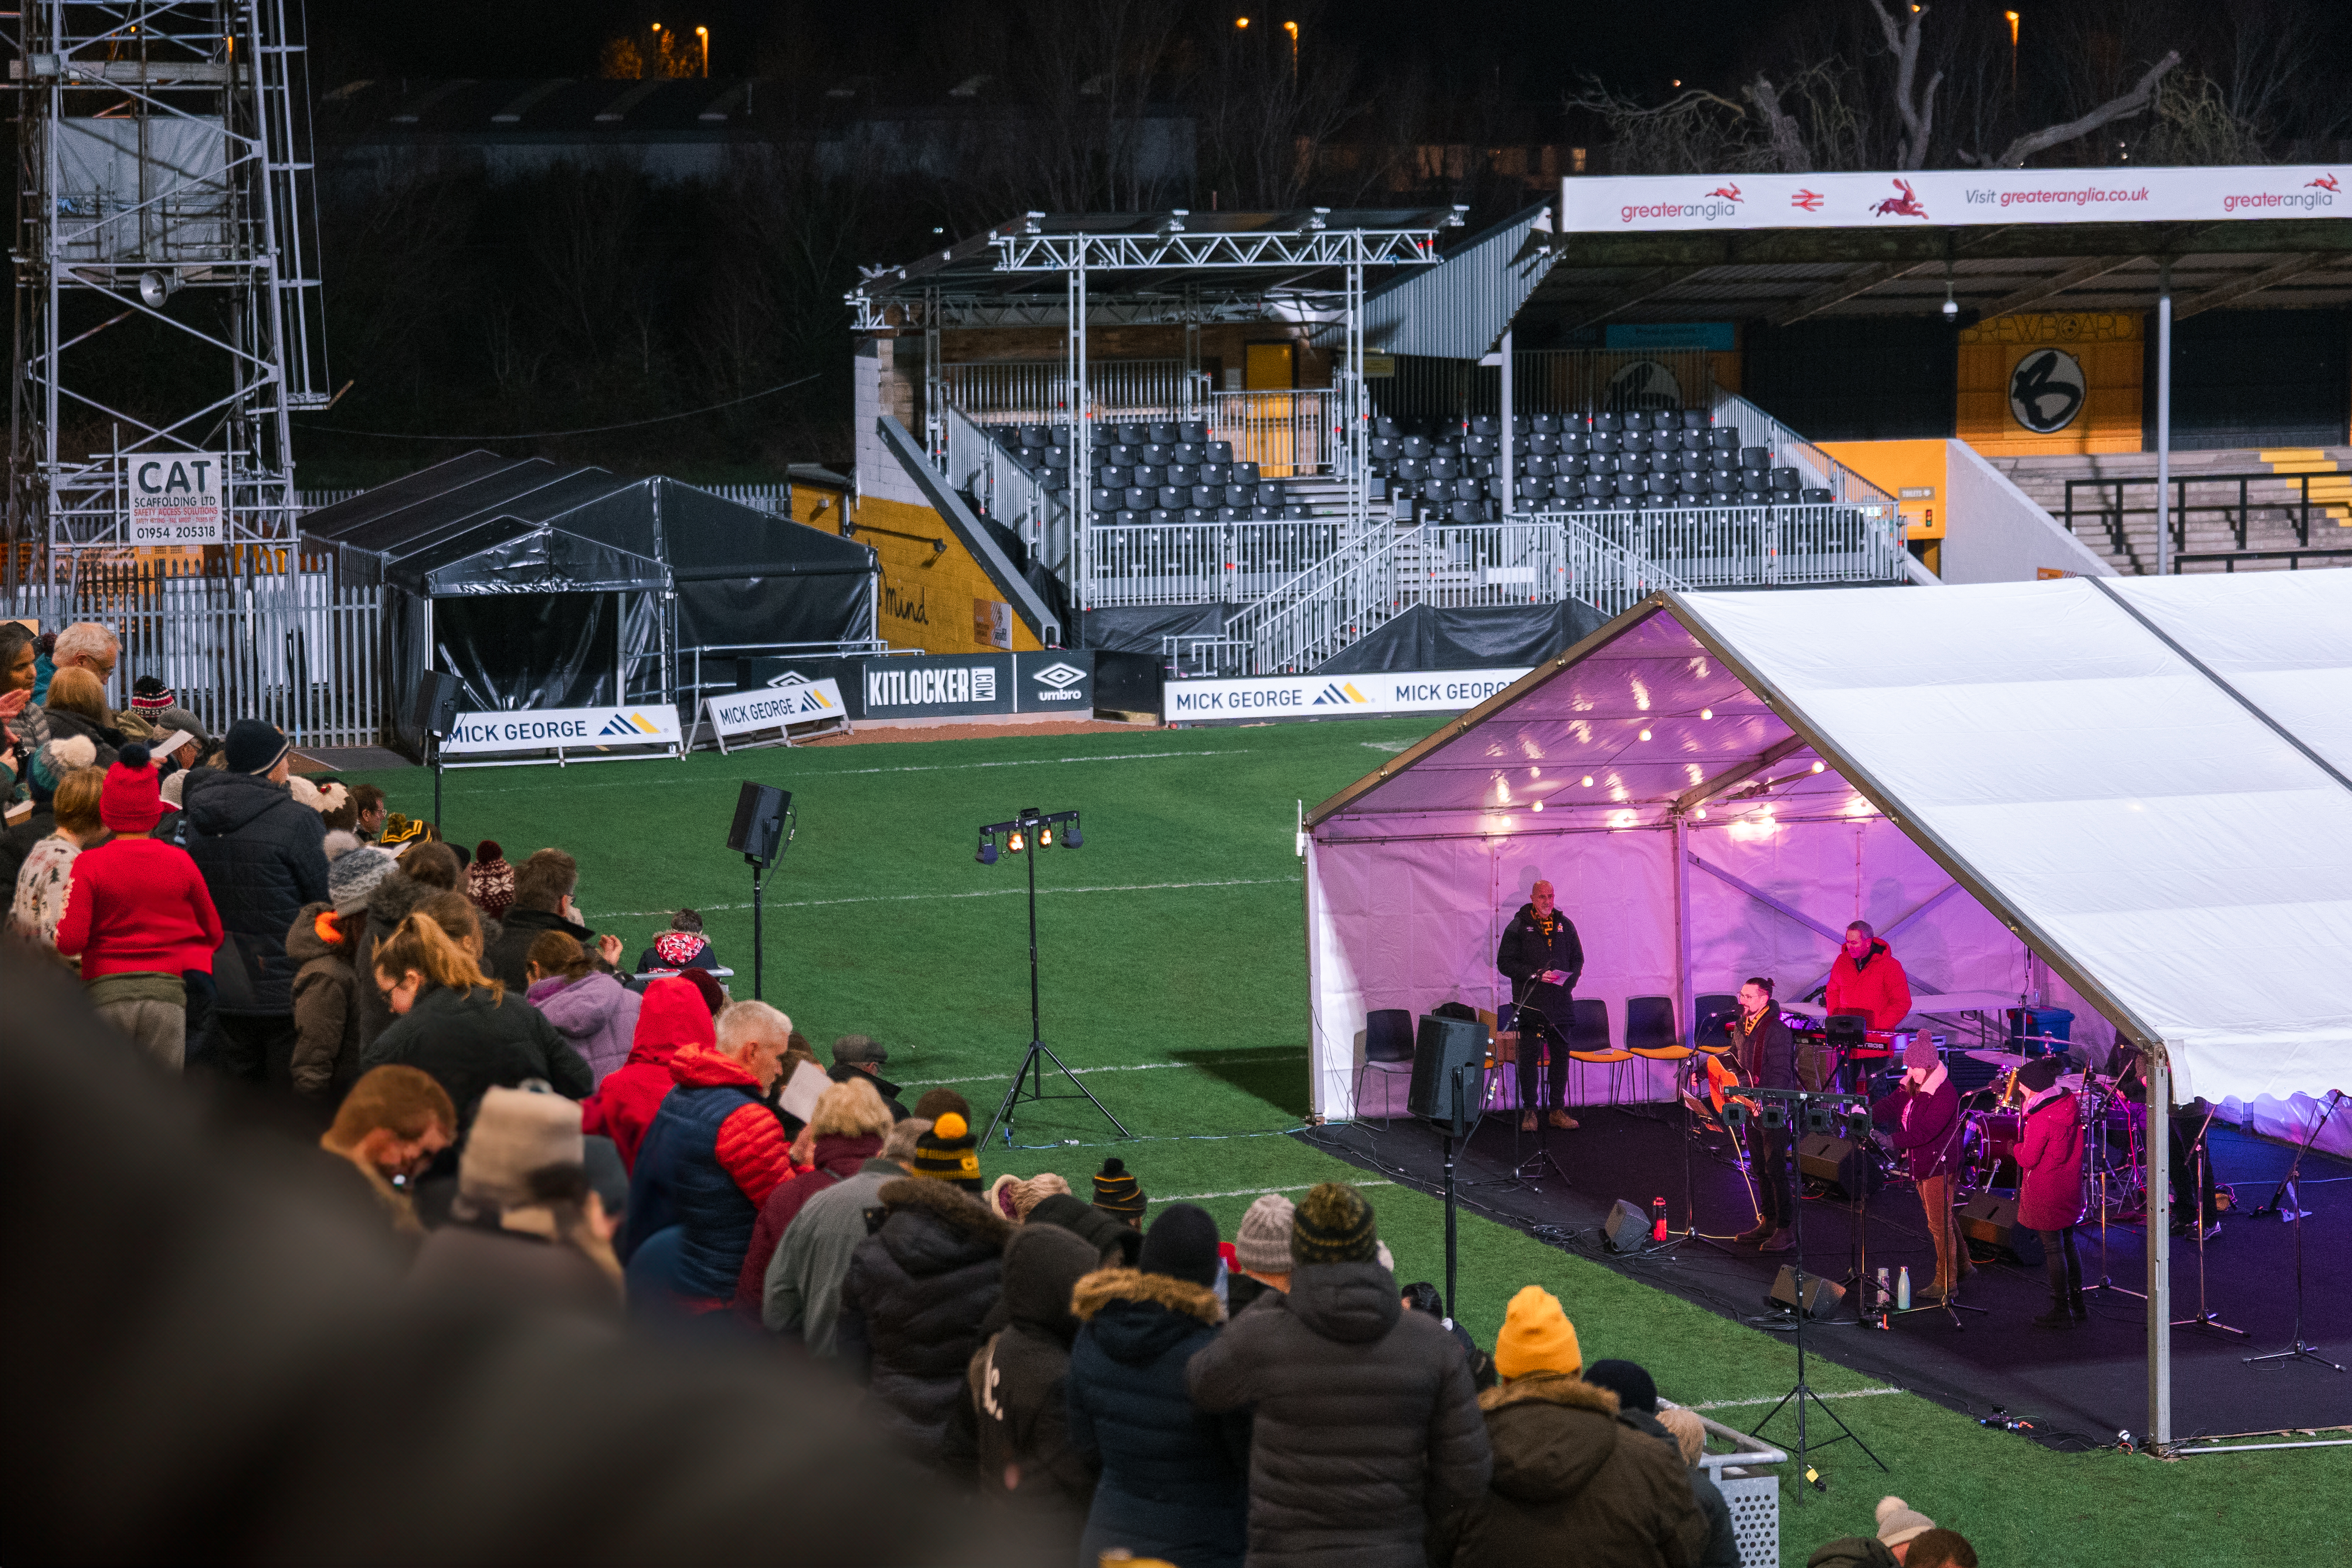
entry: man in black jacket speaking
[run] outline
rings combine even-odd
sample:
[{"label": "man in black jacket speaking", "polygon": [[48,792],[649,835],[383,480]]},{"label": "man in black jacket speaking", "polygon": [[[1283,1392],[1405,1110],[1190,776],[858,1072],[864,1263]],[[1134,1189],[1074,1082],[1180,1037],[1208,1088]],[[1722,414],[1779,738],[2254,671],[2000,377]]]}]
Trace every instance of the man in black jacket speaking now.
[{"label": "man in black jacket speaking", "polygon": [[1549,1047],[1548,1090],[1543,1100],[1553,1127],[1570,1131],[1580,1125],[1563,1108],[1568,1060],[1566,1037],[1572,1016],[1572,991],[1584,964],[1584,954],[1573,922],[1556,910],[1554,888],[1549,881],[1536,881],[1529,899],[1507,927],[1497,948],[1496,968],[1512,981],[1517,1026],[1520,1036],[1517,1075],[1522,1131],[1537,1130],[1537,1055]]}]

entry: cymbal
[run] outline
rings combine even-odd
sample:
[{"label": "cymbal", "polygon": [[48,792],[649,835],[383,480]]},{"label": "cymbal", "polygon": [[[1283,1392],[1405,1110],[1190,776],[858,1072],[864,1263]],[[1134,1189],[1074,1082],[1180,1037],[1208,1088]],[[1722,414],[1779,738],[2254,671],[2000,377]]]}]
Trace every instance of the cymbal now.
[{"label": "cymbal", "polygon": [[1969,1058],[2004,1069],[2015,1069],[2022,1067],[2029,1059],[2021,1055],[1989,1049],[1970,1049],[1962,1053]]}]

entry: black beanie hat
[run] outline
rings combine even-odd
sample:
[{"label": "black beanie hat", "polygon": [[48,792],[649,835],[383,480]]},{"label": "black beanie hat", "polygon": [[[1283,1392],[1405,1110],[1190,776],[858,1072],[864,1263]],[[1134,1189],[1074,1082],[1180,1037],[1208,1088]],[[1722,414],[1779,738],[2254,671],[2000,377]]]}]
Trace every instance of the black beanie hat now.
[{"label": "black beanie hat", "polygon": [[1169,1205],[1153,1222],[1145,1234],[1137,1265],[1143,1273],[1163,1275],[1213,1289],[1219,1267],[1219,1235],[1214,1220],[1202,1209],[1187,1202]]},{"label": "black beanie hat", "polygon": [[1657,1395],[1654,1379],[1647,1371],[1636,1363],[1622,1360],[1603,1360],[1592,1363],[1584,1369],[1583,1381],[1618,1394],[1621,1408],[1655,1415],[1657,1408]]},{"label": "black beanie hat", "polygon": [[1136,1178],[1127,1171],[1121,1160],[1114,1156],[1107,1159],[1101,1170],[1093,1178],[1094,1194],[1093,1205],[1121,1219],[1131,1226],[1139,1226],[1146,1204],[1146,1198]]},{"label": "black beanie hat", "polygon": [[1320,1264],[1377,1260],[1379,1246],[1371,1206],[1352,1185],[1328,1182],[1313,1187],[1297,1205],[1292,1220],[1291,1254],[1296,1264]]},{"label": "black beanie hat", "polygon": [[231,773],[267,773],[289,749],[284,736],[277,728],[259,719],[239,719],[232,724],[226,740],[225,767]]}]

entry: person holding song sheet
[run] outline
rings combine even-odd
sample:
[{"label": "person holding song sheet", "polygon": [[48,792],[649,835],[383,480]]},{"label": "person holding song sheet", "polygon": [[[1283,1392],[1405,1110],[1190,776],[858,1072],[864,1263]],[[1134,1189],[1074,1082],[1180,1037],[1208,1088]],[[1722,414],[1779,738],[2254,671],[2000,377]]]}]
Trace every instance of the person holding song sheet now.
[{"label": "person holding song sheet", "polygon": [[1580,1123],[1563,1109],[1568,1061],[1566,1040],[1572,1018],[1572,992],[1584,966],[1584,954],[1574,924],[1557,910],[1553,884],[1539,879],[1531,887],[1530,899],[1507,924],[1497,949],[1496,969],[1511,980],[1517,1029],[1520,1036],[1517,1079],[1523,1131],[1537,1130],[1537,1058],[1548,1047],[1549,1065],[1542,1102],[1555,1129],[1574,1130]]}]

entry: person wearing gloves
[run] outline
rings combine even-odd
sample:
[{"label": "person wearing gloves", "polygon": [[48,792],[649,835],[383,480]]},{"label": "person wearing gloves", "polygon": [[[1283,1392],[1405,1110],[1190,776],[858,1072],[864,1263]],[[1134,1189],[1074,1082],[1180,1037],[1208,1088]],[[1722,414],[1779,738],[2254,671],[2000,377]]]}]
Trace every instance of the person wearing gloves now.
[{"label": "person wearing gloves", "polygon": [[1921,1299],[1928,1305],[1942,1306],[1974,1268],[1966,1243],[1959,1236],[1952,1217],[1954,1184],[1960,1159],[1963,1125],[1958,1095],[1930,1038],[1923,1033],[1914,1037],[1905,1052],[1905,1072],[1896,1090],[1873,1106],[1874,1120],[1890,1129],[1892,1141],[1905,1157],[1919,1194],[1934,1252],[1936,1275]]},{"label": "person wearing gloves", "polygon": [[[1563,1107],[1569,1062],[1567,1039],[1572,1020],[1573,991],[1584,966],[1585,958],[1574,923],[1557,909],[1553,884],[1539,880],[1531,886],[1530,897],[1507,924],[1496,950],[1496,969],[1511,980],[1515,1026],[1520,1037],[1517,1073],[1521,1131],[1536,1131],[1538,1104],[1547,1108],[1551,1127],[1572,1131],[1580,1124]],[[1548,1054],[1549,1065],[1540,1100],[1538,1091],[1538,1055]]]},{"label": "person wearing gloves", "polygon": [[599,1195],[588,1183],[577,1103],[544,1090],[494,1087],[485,1093],[459,1160],[457,1194],[447,1223],[426,1236],[410,1279],[418,1291],[621,1319],[621,1269],[610,1246],[612,1226]]},{"label": "person wearing gloves", "polygon": [[2033,1320],[2037,1328],[2068,1330],[2088,1320],[2074,1230],[2084,1215],[2083,1133],[2074,1094],[2059,1080],[2066,1064],[2063,1058],[2042,1057],[2028,1063],[2018,1072],[2017,1085],[2027,1092],[2023,1129],[2017,1157],[2023,1173],[2016,1222],[2040,1232],[2052,1300],[2049,1310]]},{"label": "person wearing gloves", "polygon": [[1186,1376],[1194,1405],[1212,1415],[1255,1407],[1249,1483],[1248,1561],[1256,1568],[1344,1562],[1355,1568],[1423,1568],[1430,1521],[1474,1501],[1486,1489],[1492,1460],[1466,1361],[1444,1324],[1424,1313],[1404,1311],[1393,1274],[1380,1265],[1373,1208],[1353,1186],[1328,1182],[1312,1188],[1297,1205],[1291,1236],[1292,1278],[1287,1294],[1263,1300],[1191,1359]]},{"label": "person wearing gloves", "polygon": [[223,936],[223,922],[195,864],[184,850],[152,841],[150,835],[162,815],[158,779],[143,742],[127,743],[101,786],[100,816],[112,839],[75,858],[65,910],[55,931],[58,953],[81,959],[81,974],[95,1011],[168,1070],[177,1073],[185,1062],[186,972],[208,972]]},{"label": "person wearing gloves", "polygon": [[1440,1526],[1433,1561],[1467,1568],[1520,1568],[1524,1564],[1561,1562],[1608,1563],[1613,1568],[1687,1568],[1705,1544],[1706,1528],[1676,1448],[1653,1423],[1655,1436],[1621,1415],[1617,1393],[1582,1379],[1578,1337],[1556,1298],[1530,1284],[1510,1300],[1494,1356],[1501,1382],[1477,1397],[1493,1456],[1491,1484],[1471,1508]]},{"label": "person wearing gloves", "polygon": [[1250,1415],[1246,1407],[1213,1415],[1195,1406],[1188,1392],[1187,1365],[1217,1337],[1225,1316],[1213,1290],[1219,1261],[1216,1227],[1203,1209],[1181,1203],[1169,1205],[1146,1233],[1137,1268],[1099,1268],[1076,1282],[1073,1309],[1081,1325],[1069,1362],[1068,1411],[1072,1441],[1100,1468],[1077,1561],[1092,1563],[1112,1549],[1195,1568],[1240,1568],[1247,1548]]}]

